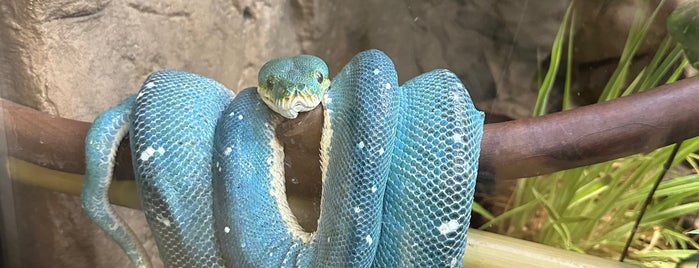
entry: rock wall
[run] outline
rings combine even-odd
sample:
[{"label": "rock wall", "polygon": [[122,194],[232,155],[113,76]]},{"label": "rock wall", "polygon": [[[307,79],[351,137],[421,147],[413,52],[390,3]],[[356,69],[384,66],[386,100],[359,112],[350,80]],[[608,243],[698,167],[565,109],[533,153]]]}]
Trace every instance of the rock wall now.
[{"label": "rock wall", "polygon": [[[274,57],[305,53],[318,55],[327,60],[333,75],[357,52],[371,48],[383,49],[395,61],[401,82],[434,68],[449,68],[461,77],[481,109],[513,118],[529,116],[536,98],[535,77],[538,63],[545,58],[569,1],[553,0],[527,1],[513,0],[432,1],[382,0],[351,1],[279,0],[204,0],[200,1],[162,0],[55,0],[0,0],[0,96],[62,117],[90,121],[98,114],[139,89],[141,83],[150,72],[165,68],[176,68],[198,73],[216,79],[236,91],[255,84],[257,71],[264,62]],[[16,232],[19,241],[3,241],[17,246],[9,257],[11,264],[24,267],[127,267],[128,261],[120,249],[84,216],[76,197],[14,183],[15,212],[3,211],[3,217],[14,213],[17,224]],[[141,212],[120,207],[119,212],[128,219],[153,256],[158,254]],[[588,30],[591,23],[579,25],[584,44],[594,44],[603,39]],[[603,15],[609,23],[617,23],[618,9],[605,10]],[[593,11],[607,1],[584,1]],[[639,1],[625,1],[622,12]],[[601,60],[593,56],[583,53],[589,61]],[[604,61],[619,53],[613,54],[603,56]],[[652,49],[654,43],[650,42],[644,49]],[[587,47],[578,47],[576,51],[587,51]],[[597,51],[607,49],[590,46]]]}]

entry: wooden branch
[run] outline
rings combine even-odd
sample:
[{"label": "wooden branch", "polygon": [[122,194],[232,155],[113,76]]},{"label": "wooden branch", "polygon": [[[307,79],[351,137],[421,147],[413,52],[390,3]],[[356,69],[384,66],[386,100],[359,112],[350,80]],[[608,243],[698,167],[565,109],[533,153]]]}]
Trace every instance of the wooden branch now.
[{"label": "wooden branch", "polygon": [[[539,175],[605,161],[638,153],[644,153],[672,143],[699,135],[699,78],[690,78],[649,91],[611,101],[539,117],[485,125],[480,162],[480,174],[498,179],[509,179]],[[84,139],[90,123],[54,117],[0,98],[4,120],[1,126],[6,133],[9,156],[49,169],[78,174],[84,173]],[[317,163],[318,136],[322,114],[319,110],[314,110],[295,121],[288,121],[277,133],[283,143],[297,145],[293,152],[286,152],[294,156],[293,163]],[[133,179],[128,143],[124,141],[120,149],[116,171],[116,178]],[[312,174],[308,180],[319,182],[317,168],[312,165],[298,165],[300,170],[292,170],[298,174]],[[303,136],[309,132],[317,134]]]},{"label": "wooden branch", "polygon": [[[57,117],[0,98],[0,107],[4,116],[4,122],[0,127],[0,131],[4,131],[6,135],[8,151],[9,156],[53,170],[77,174],[84,174],[85,168],[85,138],[90,127],[90,123]],[[117,158],[117,163],[115,167],[116,177],[120,179],[133,179],[133,174],[128,141],[121,144]]]},{"label": "wooden branch", "polygon": [[504,179],[535,176],[606,161],[638,153],[643,153],[699,135],[699,76],[659,87],[652,90],[609,101],[535,118],[524,119],[486,125],[482,143],[479,172],[493,174],[496,179]]}]

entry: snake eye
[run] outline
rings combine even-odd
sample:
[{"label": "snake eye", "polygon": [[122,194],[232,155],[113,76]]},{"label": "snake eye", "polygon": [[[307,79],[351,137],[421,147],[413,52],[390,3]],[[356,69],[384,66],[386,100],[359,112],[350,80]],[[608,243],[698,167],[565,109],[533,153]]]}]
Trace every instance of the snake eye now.
[{"label": "snake eye", "polygon": [[271,89],[274,85],[274,81],[273,76],[272,78],[271,76],[267,78],[266,84],[268,89]]},{"label": "snake eye", "polygon": [[323,75],[320,71],[316,71],[314,75],[314,76],[316,79],[318,83],[322,83],[324,81],[324,77]]}]

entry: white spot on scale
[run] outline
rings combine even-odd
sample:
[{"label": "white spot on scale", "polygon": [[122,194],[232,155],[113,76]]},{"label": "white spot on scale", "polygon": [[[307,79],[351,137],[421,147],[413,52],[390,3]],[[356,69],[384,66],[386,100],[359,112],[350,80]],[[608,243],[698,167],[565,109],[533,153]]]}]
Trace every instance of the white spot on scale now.
[{"label": "white spot on scale", "polygon": [[381,71],[377,68],[373,70],[374,75],[378,75],[380,72]]},{"label": "white spot on scale", "polygon": [[383,147],[382,149],[381,147],[378,151],[379,155],[383,155],[384,151]]},{"label": "white spot on scale", "polygon": [[392,87],[390,83],[387,83],[384,85],[385,89],[391,89],[391,87]]},{"label": "white spot on scale", "polygon": [[141,98],[144,94],[144,92],[142,91],[140,91],[137,96],[137,98]]},{"label": "white spot on scale", "polygon": [[370,189],[372,193],[375,193],[377,191],[377,187],[376,186],[372,186],[372,188]]},{"label": "white spot on scale", "polygon": [[452,102],[461,102],[465,99],[464,98],[463,94],[457,91],[458,92],[452,92],[451,97],[453,98]]},{"label": "white spot on scale", "polygon": [[373,243],[373,240],[370,235],[367,235],[365,238],[366,242],[370,245]]},{"label": "white spot on scale", "polygon": [[360,213],[361,211],[362,210],[358,207],[354,207],[354,212],[356,213]]},{"label": "white spot on scale", "polygon": [[232,111],[229,115],[229,117],[233,117],[235,114],[234,110],[233,113]]},{"label": "white spot on scale", "polygon": [[243,119],[243,115],[238,115],[237,119],[238,117],[238,120],[242,120]]},{"label": "white spot on scale", "polygon": [[462,84],[457,82],[456,85],[457,88],[459,89],[463,89],[464,87]]},{"label": "white spot on scale", "polygon": [[363,141],[360,141],[357,145],[357,146],[359,149],[363,149],[365,147],[365,143],[364,145]]},{"label": "white spot on scale", "polygon": [[461,226],[458,222],[458,221],[453,219],[449,221],[444,223],[443,223],[437,228],[441,234],[445,235],[449,233],[451,233],[455,231]]},{"label": "white spot on scale", "polygon": [[458,259],[457,258],[453,258],[451,261],[450,265],[451,267],[455,267],[457,264],[458,263]]},{"label": "white spot on scale", "polygon": [[120,226],[116,223],[115,223],[111,225],[110,225],[109,229],[112,231],[114,231],[118,229],[119,227]]},{"label": "white spot on scale", "polygon": [[227,147],[224,151],[224,155],[227,156],[228,156],[232,153],[232,149],[231,147]]},{"label": "white spot on scale", "polygon": [[271,258],[273,255],[273,253],[271,252],[268,254]]},{"label": "white spot on scale", "polygon": [[146,161],[150,159],[153,155],[155,151],[155,149],[151,147],[147,147],[142,153],[141,151],[140,160],[142,161]]},{"label": "white spot on scale", "polygon": [[451,138],[456,142],[463,142],[463,135],[462,135],[458,133],[454,134]]},{"label": "white spot on scale", "polygon": [[163,147],[159,147],[157,150],[152,147],[147,147],[142,153],[141,151],[140,160],[145,161],[149,160],[152,156],[154,156],[156,152],[162,155],[166,152],[165,151]]},{"label": "white spot on scale", "polygon": [[157,219],[158,221],[167,227],[170,227],[171,223],[168,219],[163,217],[159,215],[158,214]]},{"label": "white spot on scale", "polygon": [[230,228],[227,226],[225,226],[224,229],[224,233],[229,233],[230,232]]},{"label": "white spot on scale", "polygon": [[146,86],[144,87],[149,89],[154,87],[155,85],[155,83],[151,81],[152,82],[150,82],[145,85]]}]

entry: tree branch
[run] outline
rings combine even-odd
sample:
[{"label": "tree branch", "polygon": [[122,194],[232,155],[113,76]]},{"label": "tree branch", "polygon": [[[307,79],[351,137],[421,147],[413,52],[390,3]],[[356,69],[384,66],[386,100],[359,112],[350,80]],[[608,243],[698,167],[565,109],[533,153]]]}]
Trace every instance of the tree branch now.
[{"label": "tree branch", "polygon": [[644,153],[699,135],[699,76],[659,87],[655,89],[606,102],[586,106],[567,111],[550,114],[545,116],[486,125],[483,141],[481,145],[480,172],[494,173],[496,179],[504,179],[535,176],[606,161],[638,153]]},{"label": "tree branch", "polygon": [[[610,160],[638,153],[642,153],[699,135],[699,78],[690,78],[660,87],[656,89],[606,102],[539,117],[486,125],[482,142],[479,173],[499,180],[533,176]],[[6,134],[9,156],[50,169],[81,175],[84,171],[84,140],[90,123],[55,117],[0,98],[4,120],[1,126]],[[317,109],[294,121],[287,122],[278,130],[277,135],[284,144],[296,144],[292,151],[287,153],[295,163],[317,163],[318,141],[323,112]],[[117,179],[133,179],[128,142],[123,142],[118,155],[118,163],[115,170]],[[320,182],[318,168],[313,165],[297,165],[287,174],[311,174],[309,180]]]}]

